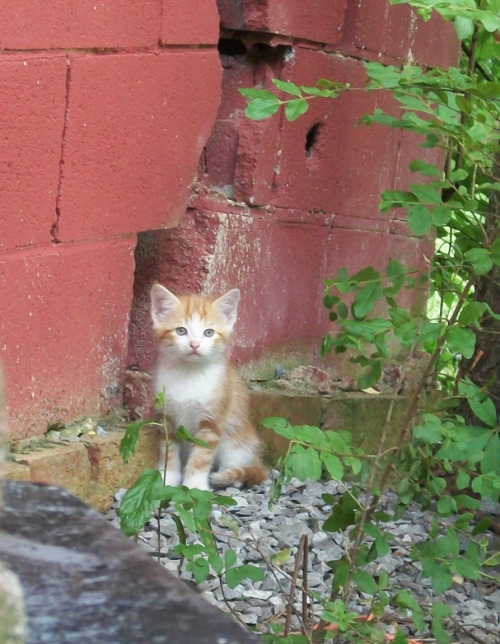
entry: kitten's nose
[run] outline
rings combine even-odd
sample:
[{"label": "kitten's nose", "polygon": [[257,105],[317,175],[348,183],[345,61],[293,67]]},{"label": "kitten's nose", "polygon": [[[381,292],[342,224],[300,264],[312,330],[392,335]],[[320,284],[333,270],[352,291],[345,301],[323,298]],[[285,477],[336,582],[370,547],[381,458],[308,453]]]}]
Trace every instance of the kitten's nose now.
[{"label": "kitten's nose", "polygon": [[190,346],[193,350],[197,350],[200,346],[200,342],[196,340],[191,340],[189,344]]}]

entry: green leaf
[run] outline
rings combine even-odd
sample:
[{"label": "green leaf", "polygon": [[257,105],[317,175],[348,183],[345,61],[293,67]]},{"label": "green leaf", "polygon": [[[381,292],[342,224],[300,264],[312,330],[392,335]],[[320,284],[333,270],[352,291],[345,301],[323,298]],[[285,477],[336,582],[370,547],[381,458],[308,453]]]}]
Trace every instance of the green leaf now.
[{"label": "green leaf", "polygon": [[470,476],[465,470],[461,469],[458,472],[456,482],[457,488],[458,490],[462,490],[468,487],[470,483]]},{"label": "green leaf", "polygon": [[453,20],[456,34],[459,40],[464,40],[470,38],[474,32],[474,23],[472,19],[461,16],[458,16]]},{"label": "green leaf", "polygon": [[487,31],[492,33],[500,29],[500,16],[496,15],[491,11],[482,10],[484,11],[477,12],[477,19],[482,23],[484,27]]},{"label": "green leaf", "polygon": [[262,120],[272,116],[279,110],[280,104],[278,98],[273,96],[273,98],[255,98],[250,101],[246,107],[245,114],[249,119],[256,120]]},{"label": "green leaf", "polygon": [[296,441],[308,443],[314,447],[325,446],[328,444],[328,439],[324,431],[318,427],[309,425],[294,426],[294,437]]},{"label": "green leaf", "polygon": [[420,202],[424,204],[436,205],[440,205],[442,203],[440,190],[430,185],[426,184],[411,184],[410,188],[413,193]]},{"label": "green leaf", "polygon": [[417,204],[410,207],[408,211],[408,223],[413,233],[418,236],[424,235],[430,231],[432,226],[432,217],[427,207],[421,204]]},{"label": "green leaf", "polygon": [[333,507],[330,517],[323,523],[323,530],[329,532],[337,532],[343,530],[356,523],[356,512],[359,508],[358,502],[350,493],[346,492],[342,496]]},{"label": "green leaf", "polygon": [[341,461],[336,455],[328,453],[322,453],[321,458],[324,466],[331,478],[335,480],[342,480],[344,473],[344,469]]},{"label": "green leaf", "polygon": [[[484,451],[484,456],[481,462],[481,472],[484,474],[493,474],[500,475],[500,438],[497,432],[492,432]],[[493,428],[496,424],[496,408],[494,415],[490,406],[488,413],[488,421],[486,424]],[[491,424],[494,418],[495,422],[495,425]],[[488,397],[487,401],[493,402]]]},{"label": "green leaf", "polygon": [[424,414],[423,419],[424,423],[416,427],[413,431],[413,437],[421,441],[431,444],[435,444],[441,442],[443,438],[443,427],[439,418],[436,416],[429,414]]},{"label": "green leaf", "polygon": [[127,463],[135,451],[139,437],[140,430],[144,427],[150,425],[152,421],[148,420],[139,420],[127,425],[125,433],[120,443],[119,452],[124,462]]},{"label": "green leaf", "polygon": [[200,584],[207,579],[210,573],[210,570],[208,561],[202,557],[198,557],[187,564],[186,569],[190,571],[193,575],[194,579],[197,584]]},{"label": "green leaf", "polygon": [[305,94],[323,97],[334,98],[338,95],[338,92],[334,91],[330,89],[322,89],[318,87],[300,86],[301,91]]},{"label": "green leaf", "polygon": [[288,121],[293,121],[302,115],[308,110],[309,106],[309,102],[305,99],[299,98],[301,99],[293,99],[289,101],[285,104],[285,115]]},{"label": "green leaf", "polygon": [[444,226],[448,224],[453,214],[453,210],[445,206],[435,206],[431,211],[432,224],[438,228]]},{"label": "green leaf", "polygon": [[287,93],[300,97],[301,95],[301,91],[299,87],[295,83],[284,81],[277,79],[272,79],[273,84],[280,90]]},{"label": "green leaf", "polygon": [[453,353],[458,353],[463,355],[466,359],[470,359],[474,354],[476,340],[476,336],[472,330],[455,326],[449,328],[446,337],[449,349]]},{"label": "green leaf", "polygon": [[488,250],[483,248],[470,248],[465,254],[465,258],[471,263],[473,270],[476,275],[482,275],[487,273],[491,270],[493,263],[490,254]]},{"label": "green leaf", "polygon": [[452,560],[451,564],[454,570],[460,575],[467,578],[476,580],[480,578],[480,571],[477,565],[476,565],[466,557],[457,557]]},{"label": "green leaf", "polygon": [[403,631],[398,628],[393,640],[393,644],[408,644],[408,640],[406,635]]},{"label": "green leaf", "polygon": [[276,566],[285,565],[290,561],[290,548],[286,547],[279,551],[274,553],[271,557],[271,563]]},{"label": "green leaf", "polygon": [[363,592],[373,596],[377,593],[377,584],[372,576],[368,573],[362,570],[357,570],[354,575],[354,578],[360,590]]},{"label": "green leaf", "polygon": [[225,576],[225,580],[229,588],[233,589],[245,579],[249,579],[253,581],[264,581],[265,577],[264,572],[258,567],[248,564],[244,564],[239,566],[233,567],[226,571]]},{"label": "green leaf", "polygon": [[473,398],[467,398],[468,403],[475,416],[481,421],[490,427],[495,427],[497,419],[497,415],[495,406],[493,402],[489,397],[482,400],[478,397]]},{"label": "green leaf", "polygon": [[237,556],[235,552],[229,548],[225,553],[224,556],[224,564],[226,569],[232,568],[235,564],[237,560]]},{"label": "green leaf", "polygon": [[184,426],[180,426],[176,432],[176,438],[179,440],[184,440],[191,443],[205,448],[210,450],[210,446],[204,441],[191,434]]},{"label": "green leaf", "polygon": [[461,312],[459,316],[458,321],[462,326],[468,326],[474,324],[479,321],[484,314],[489,308],[487,304],[483,302],[468,302],[464,307]]},{"label": "green leaf", "polygon": [[371,387],[379,381],[381,377],[382,371],[382,365],[381,361],[373,361],[373,363],[369,370],[360,377],[358,379],[358,385],[362,390]]},{"label": "green leaf", "polygon": [[500,237],[499,237],[490,245],[489,250],[493,263],[497,266],[500,266]]},{"label": "green leaf", "polygon": [[317,452],[311,447],[305,448],[299,445],[294,445],[291,450],[287,462],[287,469],[295,476],[304,482],[308,477],[314,480],[318,480],[321,478],[322,466],[320,458]]},{"label": "green leaf", "polygon": [[290,423],[284,419],[279,417],[271,417],[261,420],[260,422],[264,427],[272,430],[276,433],[290,440],[294,440],[295,434],[294,429]]},{"label": "green leaf", "polygon": [[208,556],[208,563],[209,563],[211,567],[217,575],[221,575],[223,571],[224,567],[224,564],[222,558],[218,555],[213,553],[209,555]]},{"label": "green leaf", "polygon": [[409,167],[413,172],[418,172],[425,176],[442,176],[442,171],[435,166],[426,162],[422,160],[415,160],[410,162]]},{"label": "green leaf", "polygon": [[237,91],[246,98],[253,99],[257,98],[270,100],[277,101],[278,99],[275,94],[274,94],[268,90],[260,88],[241,88]]},{"label": "green leaf", "polygon": [[352,306],[353,316],[359,319],[364,318],[367,314],[373,310],[375,304],[382,296],[382,288],[380,282],[370,282],[357,293]]},{"label": "green leaf", "polygon": [[438,563],[432,559],[433,560],[426,559],[423,560],[423,567],[425,572],[424,576],[431,578],[431,583],[434,591],[437,595],[441,594],[450,588],[453,582],[453,578],[448,565],[443,562]]},{"label": "green leaf", "polygon": [[123,498],[120,507],[120,528],[125,535],[130,536],[137,534],[151,518],[152,514],[158,507],[160,502],[158,493],[163,487],[162,478],[158,470],[154,469],[146,469],[132,486],[128,489]]}]

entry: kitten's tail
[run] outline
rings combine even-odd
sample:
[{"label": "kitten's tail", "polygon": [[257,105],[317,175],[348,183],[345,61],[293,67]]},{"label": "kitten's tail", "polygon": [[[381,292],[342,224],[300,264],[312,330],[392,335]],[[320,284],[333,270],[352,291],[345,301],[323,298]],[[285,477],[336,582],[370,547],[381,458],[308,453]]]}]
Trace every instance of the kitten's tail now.
[{"label": "kitten's tail", "polygon": [[213,472],[210,477],[210,481],[214,487],[221,488],[230,486],[239,487],[250,487],[261,483],[267,478],[268,470],[261,463],[249,466],[229,468],[221,471]]}]

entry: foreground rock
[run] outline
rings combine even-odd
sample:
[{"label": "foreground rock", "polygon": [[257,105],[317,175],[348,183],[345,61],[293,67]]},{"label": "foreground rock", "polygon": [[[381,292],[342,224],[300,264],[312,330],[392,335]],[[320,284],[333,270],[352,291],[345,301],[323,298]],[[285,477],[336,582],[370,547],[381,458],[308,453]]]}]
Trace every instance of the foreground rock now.
[{"label": "foreground rock", "polygon": [[96,644],[100,643],[127,644],[154,642],[161,644],[250,644],[257,641],[226,616],[150,559],[94,511],[60,488],[23,482],[3,482],[3,508],[0,517],[0,559],[19,577],[25,596],[29,644],[57,644],[61,643]]}]

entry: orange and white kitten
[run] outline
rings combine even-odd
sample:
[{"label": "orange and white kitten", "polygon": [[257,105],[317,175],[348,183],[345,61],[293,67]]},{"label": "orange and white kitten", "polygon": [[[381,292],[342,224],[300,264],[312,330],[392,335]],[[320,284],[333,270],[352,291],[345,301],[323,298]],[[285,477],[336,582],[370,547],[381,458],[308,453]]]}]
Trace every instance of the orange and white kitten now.
[{"label": "orange and white kitten", "polygon": [[191,488],[208,489],[215,487],[254,485],[262,482],[268,473],[260,460],[260,441],[254,428],[249,420],[248,393],[235,368],[230,365],[226,355],[226,348],[236,320],[240,293],[236,288],[215,300],[195,295],[177,297],[158,283],[151,288],[151,311],[154,330],[158,344],[158,355],[155,372],[155,393],[165,391],[165,409],[174,430],[181,426],[209,445],[210,449],[186,442],[170,442],[165,483],[174,486],[183,484]]}]

